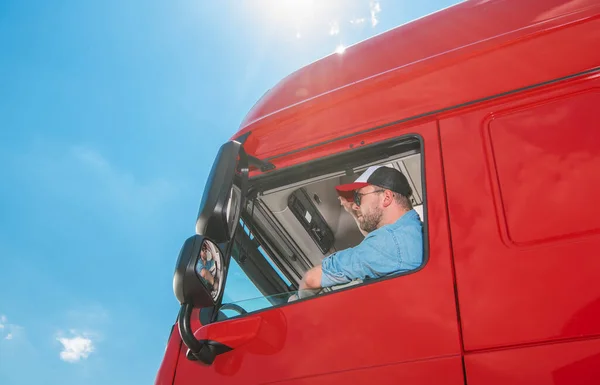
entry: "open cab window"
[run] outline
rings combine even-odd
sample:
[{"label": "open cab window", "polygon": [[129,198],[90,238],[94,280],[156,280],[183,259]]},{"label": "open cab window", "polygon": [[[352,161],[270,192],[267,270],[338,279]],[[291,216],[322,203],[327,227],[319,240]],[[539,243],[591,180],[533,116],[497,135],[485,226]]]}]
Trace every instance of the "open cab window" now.
[{"label": "open cab window", "polygon": [[[356,280],[343,285],[334,286],[311,292],[299,290],[302,277],[310,269],[321,264],[324,259],[339,251],[357,246],[364,238],[354,219],[341,205],[335,187],[339,185],[353,182],[370,166],[381,165],[393,168],[401,172],[407,179],[412,191],[411,202],[421,221],[425,221],[422,146],[420,138],[411,137],[379,151],[356,150],[352,160],[340,156],[313,162],[293,170],[283,170],[271,177],[267,174],[262,180],[251,181],[250,196],[238,224],[219,319],[228,318],[274,306],[283,305],[291,301],[328,293],[355,285],[373,282],[378,279]],[[418,269],[380,278],[385,279],[414,272]]]}]

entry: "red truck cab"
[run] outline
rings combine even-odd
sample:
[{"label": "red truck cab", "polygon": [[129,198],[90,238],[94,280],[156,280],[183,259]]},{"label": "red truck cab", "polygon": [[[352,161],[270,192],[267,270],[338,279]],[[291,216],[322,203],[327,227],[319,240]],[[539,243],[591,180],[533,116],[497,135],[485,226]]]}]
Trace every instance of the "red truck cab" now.
[{"label": "red truck cab", "polygon": [[[600,191],[600,129],[595,114],[600,105],[600,5],[597,0],[492,0],[465,2],[387,32],[311,64],[285,78],[256,103],[231,141],[222,146],[211,172],[200,207],[195,235],[186,241],[177,263],[173,289],[183,306],[156,379],[156,385],[227,384],[499,384],[600,384],[600,209],[596,208]],[[292,301],[304,272],[335,252],[359,244],[363,237],[337,200],[335,185],[352,181],[370,165],[387,165],[404,173],[413,189],[412,203],[423,221],[424,261],[418,269],[384,278],[353,282]],[[208,285],[198,273],[198,263],[213,271]]]}]

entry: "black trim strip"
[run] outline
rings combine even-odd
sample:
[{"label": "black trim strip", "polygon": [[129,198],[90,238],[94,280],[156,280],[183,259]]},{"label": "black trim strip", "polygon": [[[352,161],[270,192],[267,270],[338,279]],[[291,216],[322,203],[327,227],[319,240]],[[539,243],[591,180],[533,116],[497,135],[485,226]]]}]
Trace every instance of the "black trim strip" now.
[{"label": "black trim strip", "polygon": [[499,98],[513,94],[533,89],[585,75],[600,71],[600,66],[585,71],[559,78],[501,93],[448,107],[402,119],[350,134],[326,141],[315,144],[270,157],[263,160],[265,162],[269,162],[273,160],[315,148],[335,142],[364,134],[394,125],[450,111],[456,109]]},{"label": "black trim strip", "polygon": [[421,153],[423,148],[423,141],[419,134],[407,133],[406,134],[379,142],[355,148],[351,150],[334,154],[276,170],[272,172],[258,175],[249,179],[248,196],[253,197],[260,191],[264,191],[302,181],[315,177],[342,170],[351,170],[356,167],[400,154],[406,154],[410,152]]}]

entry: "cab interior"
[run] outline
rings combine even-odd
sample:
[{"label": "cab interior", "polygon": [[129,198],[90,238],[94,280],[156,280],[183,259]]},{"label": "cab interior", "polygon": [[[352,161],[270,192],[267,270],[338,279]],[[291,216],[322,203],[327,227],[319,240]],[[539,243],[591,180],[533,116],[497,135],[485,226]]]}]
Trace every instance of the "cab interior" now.
[{"label": "cab interior", "polygon": [[[399,146],[392,146],[393,151],[372,151],[371,162],[359,163],[355,159],[368,159],[368,153],[360,154],[350,160],[339,159],[338,162],[327,160],[303,166],[294,173],[281,173],[278,178],[253,181],[250,197],[242,213],[232,257],[246,276],[267,300],[258,305],[238,296],[229,299],[226,284],[224,304],[229,300],[251,308],[246,310],[250,311],[287,302],[290,295],[296,291],[305,271],[321,263],[322,259],[337,251],[358,245],[364,238],[351,215],[347,213],[340,204],[335,186],[353,182],[371,165],[383,165],[395,168],[406,176],[413,191],[412,199],[413,206],[423,220],[424,195],[421,146],[417,139]],[[227,279],[239,279],[239,273]],[[339,289],[335,287],[324,291]]]}]

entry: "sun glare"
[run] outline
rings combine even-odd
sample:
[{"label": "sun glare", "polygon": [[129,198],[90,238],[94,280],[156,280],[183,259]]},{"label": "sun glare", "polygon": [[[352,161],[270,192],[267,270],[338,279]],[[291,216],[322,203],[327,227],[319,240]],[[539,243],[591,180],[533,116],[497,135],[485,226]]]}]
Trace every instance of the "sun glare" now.
[{"label": "sun glare", "polygon": [[314,8],[314,0],[279,0],[277,1],[271,1],[268,12],[273,16],[279,19],[291,21],[293,20],[297,21],[309,18],[313,16]]},{"label": "sun glare", "polygon": [[[252,14],[254,19],[259,25],[277,38],[281,38],[290,43],[291,39],[299,42],[298,46],[306,46],[311,43],[326,44],[330,51],[341,55],[345,53],[346,47],[342,42],[350,42],[351,37],[360,31],[364,33],[364,27],[369,25],[374,27],[377,23],[381,7],[378,0],[363,0],[359,1],[339,0],[318,1],[314,0],[254,0],[243,2],[247,8],[246,14]],[[362,7],[357,6],[360,2]]]}]

